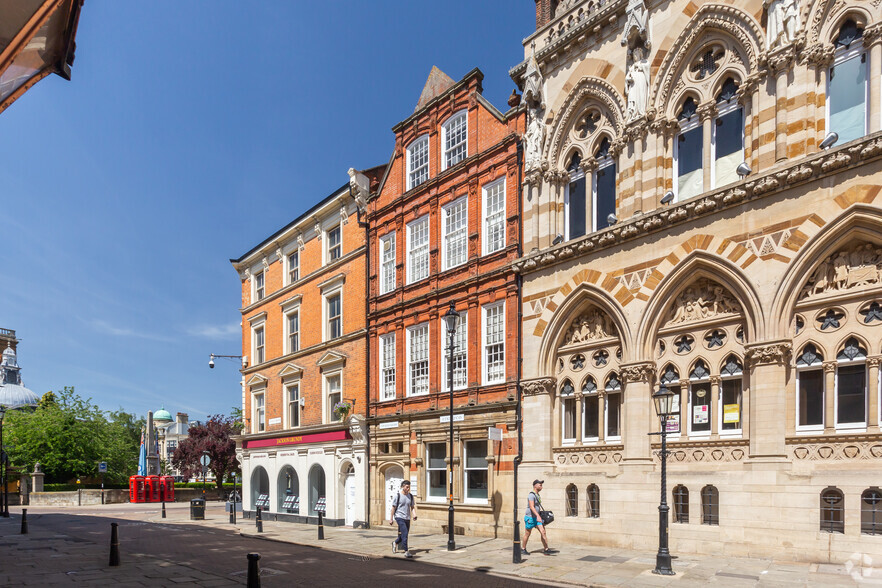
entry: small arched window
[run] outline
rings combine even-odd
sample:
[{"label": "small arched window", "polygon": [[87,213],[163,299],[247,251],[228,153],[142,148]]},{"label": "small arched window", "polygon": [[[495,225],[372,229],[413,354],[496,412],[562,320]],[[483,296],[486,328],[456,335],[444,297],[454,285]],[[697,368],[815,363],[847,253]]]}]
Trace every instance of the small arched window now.
[{"label": "small arched window", "polygon": [[406,163],[408,172],[407,179],[407,190],[412,189],[424,182],[429,178],[429,138],[427,134],[416,139],[407,147],[406,154]]},{"label": "small arched window", "polygon": [[844,22],[833,42],[835,49],[833,65],[829,68],[827,88],[827,108],[828,114],[827,129],[838,134],[838,143],[840,144],[863,137],[867,132],[867,94],[868,90],[867,75],[867,55],[862,41],[863,31],[854,20],[849,19]]},{"label": "small arched window", "polygon": [[851,336],[845,343],[837,355],[836,386],[836,427],[842,429],[860,429],[866,427],[867,411],[867,383],[866,362],[867,350],[857,338]]},{"label": "small arched window", "polygon": [[455,114],[442,125],[441,140],[443,150],[442,154],[441,167],[443,171],[457,164],[468,156],[467,149],[467,137],[468,135],[467,114],[466,110]]},{"label": "small arched window", "polygon": [[796,361],[797,381],[797,431],[822,431],[824,426],[825,394],[825,379],[822,367],[823,357],[814,344],[808,343],[803,348]]},{"label": "small arched window", "polygon": [[596,231],[609,226],[608,217],[615,213],[616,197],[616,184],[617,168],[614,158],[610,156],[611,143],[608,137],[604,137],[600,144],[595,156],[597,164],[593,179],[592,218],[593,230]]},{"label": "small arched window", "polygon": [[578,490],[575,484],[569,484],[566,488],[566,516],[571,517],[576,517],[578,514]]},{"label": "small arched window", "polygon": [[561,387],[560,393],[562,416],[562,441],[565,443],[574,443],[576,438],[577,424],[578,426],[577,404],[575,396],[575,388],[570,380],[566,379]]},{"label": "small arched window", "polygon": [[834,533],[844,533],[844,495],[838,488],[832,487],[828,487],[821,492],[820,497],[820,530],[825,532]]},{"label": "small arched window", "polygon": [[606,441],[620,441],[622,433],[621,422],[623,398],[621,384],[617,374],[614,371],[607,379],[605,387],[605,403]]},{"label": "small arched window", "polygon": [[587,514],[589,518],[600,518],[600,494],[599,487],[595,484],[590,484],[587,488]]},{"label": "small arched window", "polygon": [[717,489],[713,485],[708,485],[701,489],[702,517],[702,524],[709,525],[719,525],[719,494]]},{"label": "small arched window", "polygon": [[675,523],[685,524],[689,522],[689,491],[684,485],[678,485],[673,488],[672,494],[673,498],[674,514],[673,519]]},{"label": "small arched window", "polygon": [[871,487],[863,492],[861,498],[861,534],[878,535],[882,534],[882,491],[877,487]]}]

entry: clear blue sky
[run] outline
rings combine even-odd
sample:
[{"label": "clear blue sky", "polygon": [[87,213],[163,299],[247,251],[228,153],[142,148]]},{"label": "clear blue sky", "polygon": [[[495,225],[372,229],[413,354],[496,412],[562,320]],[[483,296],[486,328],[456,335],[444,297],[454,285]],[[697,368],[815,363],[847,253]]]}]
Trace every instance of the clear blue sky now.
[{"label": "clear blue sky", "polygon": [[0,161],[0,237],[4,274],[0,287],[0,327],[14,329],[21,340],[19,355],[24,384],[39,394],[69,385],[107,410],[121,408],[142,415],[161,406],[200,419],[241,404],[238,365],[224,360],[208,370],[208,354],[240,354],[239,279],[227,260],[239,256],[348,180],[348,167],[366,168],[388,161],[393,145],[392,126],[411,115],[432,64],[457,80],[476,66],[484,72],[484,95],[503,111],[513,85],[506,72],[522,59],[521,40],[535,29],[534,2],[527,0],[450,0],[443,2],[339,1],[207,2],[88,0],[82,10],[71,82],[53,76],[41,81],[0,116],[0,135],[5,146]]}]

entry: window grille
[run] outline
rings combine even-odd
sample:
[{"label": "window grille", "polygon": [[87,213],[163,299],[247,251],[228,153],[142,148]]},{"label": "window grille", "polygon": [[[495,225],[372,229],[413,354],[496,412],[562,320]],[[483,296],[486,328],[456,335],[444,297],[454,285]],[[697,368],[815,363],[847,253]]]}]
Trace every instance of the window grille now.
[{"label": "window grille", "polygon": [[719,494],[717,489],[713,485],[708,485],[701,490],[702,512],[702,524],[709,525],[719,525]]},{"label": "window grille", "polygon": [[571,517],[576,517],[578,514],[578,490],[575,484],[569,484],[566,489],[566,516]]},{"label": "window grille", "polygon": [[872,487],[862,492],[861,509],[861,533],[871,535],[882,535],[882,493],[878,487]]},{"label": "window grille", "polygon": [[684,485],[679,485],[674,488],[672,493],[674,510],[673,517],[673,522],[678,523],[685,524],[689,522],[689,491]]},{"label": "window grille", "polygon": [[587,489],[587,513],[589,518],[600,518],[600,494],[599,487],[595,484],[590,484]]},{"label": "window grille", "polygon": [[824,532],[835,533],[844,533],[844,495],[838,488],[829,487],[822,491],[820,497],[820,530]]}]

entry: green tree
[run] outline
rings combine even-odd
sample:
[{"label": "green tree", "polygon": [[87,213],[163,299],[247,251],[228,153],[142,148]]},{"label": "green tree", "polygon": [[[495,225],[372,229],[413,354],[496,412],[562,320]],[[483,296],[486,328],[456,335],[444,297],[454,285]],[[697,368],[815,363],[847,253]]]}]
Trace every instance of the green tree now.
[{"label": "green tree", "polygon": [[172,457],[172,463],[182,474],[186,478],[201,476],[201,468],[200,461],[203,451],[207,451],[210,459],[209,469],[214,475],[218,487],[222,486],[223,481],[227,475],[239,471],[239,464],[235,454],[236,444],[232,437],[239,434],[242,428],[241,423],[236,421],[234,417],[227,417],[223,415],[210,415],[206,424],[190,427],[188,438],[183,440],[177,447]]},{"label": "green tree", "polygon": [[43,402],[34,410],[14,410],[8,412],[4,424],[4,439],[11,462],[14,466],[31,471],[37,461],[41,464],[48,482],[68,482],[80,476],[98,476],[98,462],[108,461],[108,472],[105,479],[110,482],[124,483],[137,467],[138,448],[140,440],[140,420],[125,412],[106,413],[88,399],[84,399],[77,395],[72,386],[54,394],[54,402]]}]

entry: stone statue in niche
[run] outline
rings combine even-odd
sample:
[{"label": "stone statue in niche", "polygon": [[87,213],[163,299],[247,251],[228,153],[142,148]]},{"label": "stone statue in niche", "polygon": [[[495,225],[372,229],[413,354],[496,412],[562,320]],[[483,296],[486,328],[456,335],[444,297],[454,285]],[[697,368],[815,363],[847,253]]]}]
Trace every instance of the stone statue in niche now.
[{"label": "stone statue in niche", "polygon": [[822,260],[801,292],[800,298],[803,299],[833,291],[839,291],[871,284],[882,284],[882,248],[870,243],[859,243],[836,253]]},{"label": "stone statue in niche", "polygon": [[683,291],[675,300],[670,312],[668,324],[675,324],[711,318],[721,315],[740,312],[740,305],[722,286],[709,280],[701,280]]},{"label": "stone statue in niche", "polygon": [[764,5],[767,10],[767,44],[769,49],[788,44],[795,41],[797,32],[799,28],[799,0],[764,0]]},{"label": "stone statue in niche", "polygon": [[632,61],[626,76],[626,85],[627,105],[626,120],[629,122],[645,115],[647,108],[649,85],[650,68],[645,48],[639,45],[630,51]]},{"label": "stone statue in niche", "polygon": [[554,18],[558,17],[572,9],[579,0],[561,0],[555,9],[554,14]]},{"label": "stone statue in niche", "polygon": [[542,150],[544,145],[545,135],[545,126],[541,118],[538,107],[529,110],[529,121],[525,135],[525,171],[530,172],[540,168],[542,159]]},{"label": "stone statue in niche", "polygon": [[596,307],[583,314],[573,321],[565,336],[564,344],[567,345],[603,339],[610,337],[612,332],[612,328],[608,317]]}]

